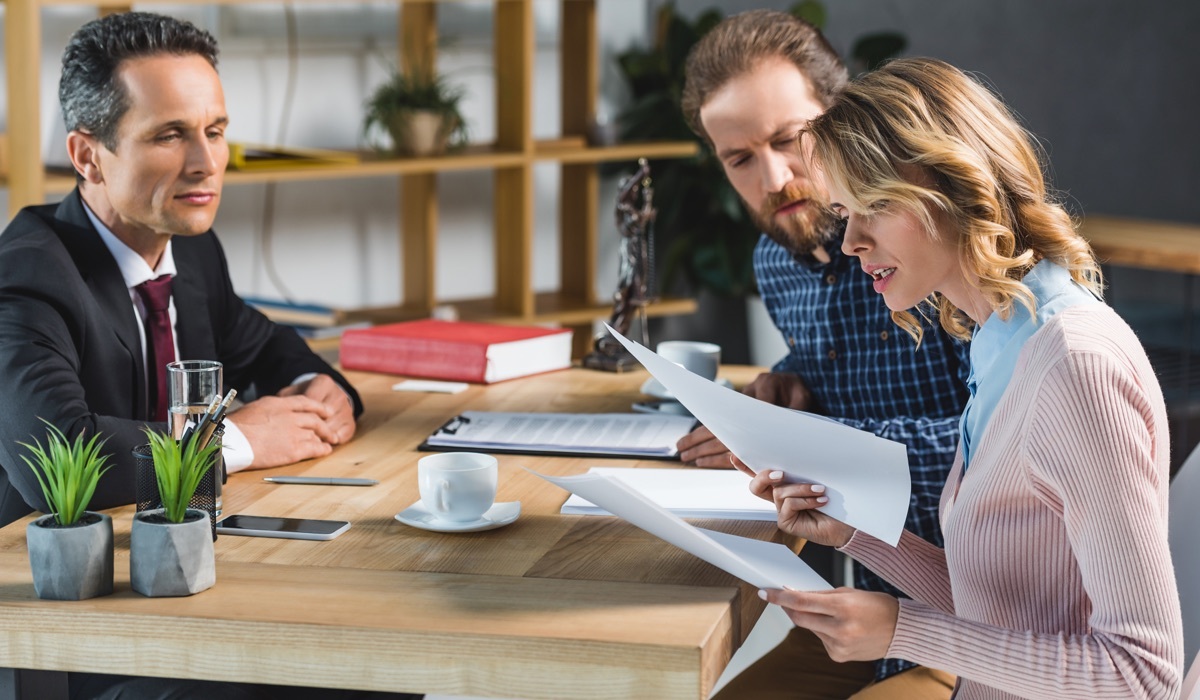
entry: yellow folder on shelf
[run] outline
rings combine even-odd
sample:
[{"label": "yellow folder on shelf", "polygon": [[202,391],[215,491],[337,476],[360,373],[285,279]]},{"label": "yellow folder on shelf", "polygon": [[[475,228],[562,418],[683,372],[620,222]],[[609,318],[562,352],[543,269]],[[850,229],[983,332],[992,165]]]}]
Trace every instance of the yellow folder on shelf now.
[{"label": "yellow folder on shelf", "polygon": [[292,147],[270,147],[238,142],[229,142],[229,169],[240,170],[254,170],[287,169],[308,166],[352,165],[360,162],[360,157],[356,152]]}]

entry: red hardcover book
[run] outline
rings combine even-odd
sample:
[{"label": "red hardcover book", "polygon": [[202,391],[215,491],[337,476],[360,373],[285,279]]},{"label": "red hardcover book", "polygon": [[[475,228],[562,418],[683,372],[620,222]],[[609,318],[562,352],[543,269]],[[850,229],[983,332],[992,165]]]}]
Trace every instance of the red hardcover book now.
[{"label": "red hardcover book", "polygon": [[340,363],[347,369],[458,381],[489,383],[570,367],[572,330],[428,319],[346,331],[341,340]]}]

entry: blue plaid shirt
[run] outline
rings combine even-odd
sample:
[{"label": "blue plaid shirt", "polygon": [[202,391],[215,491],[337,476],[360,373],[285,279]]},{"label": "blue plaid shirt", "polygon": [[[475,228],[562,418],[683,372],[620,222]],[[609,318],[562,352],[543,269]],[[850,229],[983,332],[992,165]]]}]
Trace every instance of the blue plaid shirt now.
[{"label": "blue plaid shirt", "polygon": [[[954,459],[959,436],[959,421],[968,396],[969,344],[952,339],[935,324],[927,326],[920,346],[891,320],[890,313],[856,258],[841,253],[841,236],[826,246],[832,262],[824,264],[808,256],[795,256],[763,234],[754,252],[754,266],[759,290],[775,326],[781,331],[791,351],[772,370],[800,375],[813,396],[815,412],[906,445],[913,486],[906,528],[932,543],[943,546],[938,514],[940,495]],[[855,564],[856,586],[860,589],[902,594],[873,573]],[[884,659],[876,667],[879,680],[914,666],[900,659]]]}]

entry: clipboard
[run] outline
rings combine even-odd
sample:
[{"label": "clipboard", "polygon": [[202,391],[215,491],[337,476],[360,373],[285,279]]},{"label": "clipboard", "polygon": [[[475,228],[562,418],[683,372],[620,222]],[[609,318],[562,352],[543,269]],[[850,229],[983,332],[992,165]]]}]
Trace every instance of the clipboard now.
[{"label": "clipboard", "polygon": [[507,454],[658,460],[666,461],[679,460],[675,442],[695,428],[696,421],[688,416],[629,413],[594,414],[534,413],[512,413],[468,411],[449,419],[417,447],[418,451],[468,451]]}]

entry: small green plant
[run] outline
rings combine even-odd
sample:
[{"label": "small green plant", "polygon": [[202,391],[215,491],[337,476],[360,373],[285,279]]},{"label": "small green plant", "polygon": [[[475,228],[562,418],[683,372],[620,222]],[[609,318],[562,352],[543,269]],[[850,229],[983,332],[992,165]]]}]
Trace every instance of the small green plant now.
[{"label": "small green plant", "polygon": [[187,440],[183,446],[168,435],[146,429],[165,519],[173,523],[181,523],[191,500],[203,477],[214,464],[219,443],[214,441],[202,448],[198,447],[198,439]]},{"label": "small green plant", "polygon": [[[467,136],[466,125],[460,110],[460,103],[464,96],[463,89],[450,85],[445,78],[428,69],[417,68],[408,72],[393,70],[388,81],[380,85],[365,103],[364,133],[370,134],[372,127],[378,127],[391,134],[396,142],[413,114],[423,112],[436,114],[442,118],[442,128],[439,137],[447,141],[452,149],[465,145]],[[395,143],[397,150],[403,149],[402,143]]]},{"label": "small green plant", "polygon": [[72,441],[57,427],[42,419],[48,427],[46,447],[35,439],[35,444],[19,443],[32,453],[33,461],[24,455],[20,456],[32,470],[58,525],[65,527],[75,525],[86,511],[100,478],[110,467],[105,465],[109,456],[100,454],[105,440],[98,440],[98,433],[86,441],[82,432]]}]

